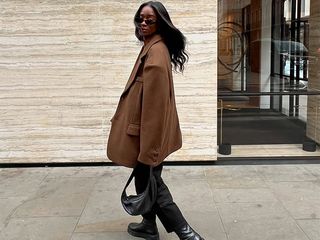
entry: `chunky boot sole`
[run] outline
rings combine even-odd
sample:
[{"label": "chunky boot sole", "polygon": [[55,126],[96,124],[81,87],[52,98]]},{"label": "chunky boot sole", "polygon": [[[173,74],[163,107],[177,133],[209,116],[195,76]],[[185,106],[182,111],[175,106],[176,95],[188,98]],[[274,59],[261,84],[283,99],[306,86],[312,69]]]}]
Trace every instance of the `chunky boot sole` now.
[{"label": "chunky boot sole", "polygon": [[128,228],[127,230],[129,234],[135,237],[144,238],[142,239],[151,240],[160,240],[159,235],[159,234],[152,235],[150,234],[138,232],[131,230],[133,229]]}]

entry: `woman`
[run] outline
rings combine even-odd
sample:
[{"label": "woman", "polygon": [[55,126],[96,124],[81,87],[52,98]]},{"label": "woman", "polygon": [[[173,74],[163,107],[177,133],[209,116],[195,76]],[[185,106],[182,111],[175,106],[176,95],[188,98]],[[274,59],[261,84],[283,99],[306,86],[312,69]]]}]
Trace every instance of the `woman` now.
[{"label": "woman", "polygon": [[127,84],[122,94],[115,114],[112,120],[112,125],[108,142],[108,158],[120,165],[135,168],[135,185],[137,193],[143,192],[148,181],[150,165],[153,169],[153,173],[157,182],[157,199],[151,211],[144,215],[141,223],[130,223],[127,230],[130,235],[146,239],[157,240],[159,235],[156,223],[156,215],[160,219],[167,232],[175,232],[181,240],[203,240],[203,238],[190,227],[177,206],[173,201],[171,194],[161,178],[161,174],[163,166],[162,162],[171,153],[181,148],[182,144],[181,134],[175,101],[172,74],[172,64],[176,70],[182,72],[188,57],[185,51],[185,37],[172,23],[168,13],[164,6],[159,2],[150,1],[142,4],[136,13],[134,19],[136,37],[144,43]]}]

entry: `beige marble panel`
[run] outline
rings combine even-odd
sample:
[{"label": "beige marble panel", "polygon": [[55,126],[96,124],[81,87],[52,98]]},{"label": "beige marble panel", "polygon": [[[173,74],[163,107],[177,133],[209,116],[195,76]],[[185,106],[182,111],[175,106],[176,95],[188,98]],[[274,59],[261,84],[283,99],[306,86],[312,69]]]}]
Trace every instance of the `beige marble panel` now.
[{"label": "beige marble panel", "polygon": [[[309,54],[314,58],[310,61],[309,74],[309,86],[310,90],[315,90],[320,91],[320,2],[317,0],[311,0],[310,11],[310,21],[309,19],[310,24],[309,47]],[[309,96],[308,101],[308,107],[307,130],[307,136],[315,141],[320,145],[320,96]]]},{"label": "beige marble panel", "polygon": [[[133,16],[141,1],[119,0],[69,0],[44,1],[36,0],[25,1],[15,0],[2,0],[0,6],[0,163],[37,162],[55,162],[108,161],[105,151],[110,124],[109,120],[113,115],[119,96],[123,89],[141,45],[134,37]],[[167,8],[174,23],[187,36],[190,59],[184,74],[174,74],[178,108],[184,140],[184,147],[168,160],[215,160],[217,156],[216,151],[216,117],[217,75],[216,47],[217,43],[216,28],[217,1],[169,0],[163,2]]]}]

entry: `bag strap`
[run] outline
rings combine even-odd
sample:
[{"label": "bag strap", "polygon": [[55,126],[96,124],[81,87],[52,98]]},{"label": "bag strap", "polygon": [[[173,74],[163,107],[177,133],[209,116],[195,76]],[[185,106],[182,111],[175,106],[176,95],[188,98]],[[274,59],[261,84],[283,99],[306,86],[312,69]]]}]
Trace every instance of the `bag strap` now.
[{"label": "bag strap", "polygon": [[[136,169],[136,168],[134,169],[133,170],[124,188],[123,192],[125,192],[127,188],[131,182],[135,175]],[[149,180],[147,186],[150,185],[150,179],[152,175],[153,177],[153,167],[151,166],[149,166],[150,171],[149,174]]]}]

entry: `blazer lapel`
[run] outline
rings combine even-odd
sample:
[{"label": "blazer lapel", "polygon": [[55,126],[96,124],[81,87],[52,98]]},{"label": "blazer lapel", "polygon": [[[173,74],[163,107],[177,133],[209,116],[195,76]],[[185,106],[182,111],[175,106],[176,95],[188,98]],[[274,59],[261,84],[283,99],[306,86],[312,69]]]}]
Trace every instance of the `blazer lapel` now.
[{"label": "blazer lapel", "polygon": [[135,79],[135,77],[142,62],[140,56],[140,54],[137,60],[131,73],[127,83],[123,92],[122,95],[128,90],[134,81]]},{"label": "blazer lapel", "polygon": [[141,65],[144,61],[144,57],[145,57],[148,51],[151,47],[154,44],[162,39],[160,35],[155,35],[150,41],[147,45],[142,48],[138,57],[136,61],[133,69],[131,73],[127,83],[123,92],[121,95],[122,96],[126,93],[133,83],[136,78],[137,73]]}]

